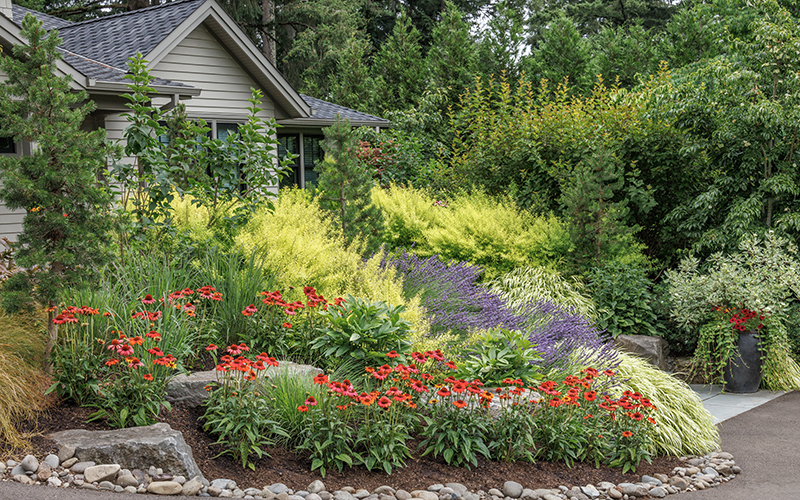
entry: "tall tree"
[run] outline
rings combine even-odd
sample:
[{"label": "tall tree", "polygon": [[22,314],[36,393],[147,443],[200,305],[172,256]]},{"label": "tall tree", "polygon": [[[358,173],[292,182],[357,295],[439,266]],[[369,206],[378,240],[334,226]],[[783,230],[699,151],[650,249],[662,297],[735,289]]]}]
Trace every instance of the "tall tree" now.
[{"label": "tall tree", "polygon": [[554,87],[567,79],[570,88],[577,92],[582,92],[590,89],[594,81],[594,76],[590,65],[591,60],[588,40],[582,37],[573,21],[561,12],[557,15],[543,33],[540,45],[522,62],[528,78],[535,82],[546,78]]},{"label": "tall tree", "polygon": [[607,27],[591,39],[593,55],[593,68],[607,81],[613,84],[616,80],[621,88],[630,88],[639,83],[638,75],[643,79],[658,71],[657,50],[658,52],[657,35],[652,30],[648,30],[639,24],[633,24],[628,26],[614,27]]},{"label": "tall tree", "polygon": [[56,301],[60,290],[92,280],[98,267],[105,261],[111,223],[108,211],[111,197],[97,182],[96,175],[104,169],[106,157],[105,132],[101,130],[90,132],[80,129],[85,117],[94,109],[85,92],[73,92],[70,85],[71,77],[55,77],[56,63],[60,56],[57,48],[61,41],[56,31],[47,33],[40,22],[28,13],[22,21],[21,35],[28,41],[28,45],[14,45],[12,56],[0,56],[0,70],[8,76],[0,85],[0,135],[35,144],[31,156],[0,157],[0,173],[2,180],[0,199],[8,208],[26,210],[22,230],[15,248],[16,263],[33,271],[13,274],[5,283],[2,301],[5,309],[18,309],[32,298],[49,308],[48,339],[45,355],[47,359],[58,335],[54,322]]},{"label": "tall tree", "polygon": [[503,0],[497,4],[493,6],[491,16],[481,36],[479,48],[480,70],[485,77],[505,75],[509,80],[516,80],[520,74],[520,65],[525,38],[524,33],[524,13],[513,5],[512,0]]},{"label": "tall tree", "polygon": [[463,15],[454,4],[449,1],[440,21],[433,30],[431,47],[427,55],[426,62],[430,72],[430,80],[432,84],[446,90],[449,103],[454,104],[458,102],[459,96],[466,89],[474,85],[477,63],[477,53],[475,44],[470,34],[470,27],[464,20]]},{"label": "tall tree", "polygon": [[392,33],[376,54],[372,68],[374,75],[381,80],[380,93],[380,106],[385,110],[397,111],[410,109],[420,98],[425,88],[427,76],[427,67],[424,63],[420,42],[421,37],[418,31],[412,24],[408,15],[403,12],[394,27]]},{"label": "tall tree", "polygon": [[365,112],[375,112],[376,84],[366,60],[367,53],[370,47],[368,42],[358,37],[353,37],[346,44],[337,62],[336,71],[330,75],[330,98],[338,104]]}]

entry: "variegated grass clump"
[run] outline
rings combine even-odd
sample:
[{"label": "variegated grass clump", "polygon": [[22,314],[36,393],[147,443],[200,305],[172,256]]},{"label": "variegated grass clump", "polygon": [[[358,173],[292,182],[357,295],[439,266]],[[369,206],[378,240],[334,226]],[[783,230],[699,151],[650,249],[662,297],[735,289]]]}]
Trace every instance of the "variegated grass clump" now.
[{"label": "variegated grass clump", "polygon": [[28,446],[27,436],[22,435],[18,427],[24,422],[34,421],[40,411],[46,408],[49,399],[42,396],[51,383],[38,363],[43,359],[45,318],[41,315],[36,316],[22,315],[8,315],[0,313],[0,448],[24,448]]},{"label": "variegated grass clump", "polygon": [[686,383],[658,369],[640,357],[620,352],[619,357],[620,363],[616,370],[621,384],[617,389],[621,392],[627,390],[640,393],[649,399],[657,408],[656,418],[657,424],[654,439],[656,453],[669,456],[702,455],[719,448],[720,439],[718,430],[711,415],[703,406],[699,397]]},{"label": "variegated grass clump", "polygon": [[562,307],[572,308],[578,313],[593,320],[597,319],[597,311],[591,297],[586,293],[584,283],[578,278],[566,279],[557,272],[544,267],[520,267],[487,283],[488,290],[501,296],[508,307],[516,309],[522,308],[532,303],[547,301]]}]

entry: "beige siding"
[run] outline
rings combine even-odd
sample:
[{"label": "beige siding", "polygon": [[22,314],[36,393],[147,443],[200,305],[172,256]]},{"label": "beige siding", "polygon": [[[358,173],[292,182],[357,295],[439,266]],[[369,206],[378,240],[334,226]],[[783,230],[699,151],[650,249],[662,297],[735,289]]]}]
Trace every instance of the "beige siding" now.
[{"label": "beige siding", "polygon": [[[185,101],[189,115],[195,117],[218,117],[243,118],[247,116],[248,99],[251,95],[251,87],[258,87],[256,82],[205,27],[201,25],[184,39],[152,69],[152,74],[159,77],[184,83],[202,89],[201,95]],[[275,105],[268,96],[263,99],[261,117],[266,118],[275,116]]]},{"label": "beige siding", "polygon": [[18,235],[22,230],[22,221],[26,212],[22,210],[11,211],[0,203],[0,237],[5,237],[12,241],[16,241]]}]

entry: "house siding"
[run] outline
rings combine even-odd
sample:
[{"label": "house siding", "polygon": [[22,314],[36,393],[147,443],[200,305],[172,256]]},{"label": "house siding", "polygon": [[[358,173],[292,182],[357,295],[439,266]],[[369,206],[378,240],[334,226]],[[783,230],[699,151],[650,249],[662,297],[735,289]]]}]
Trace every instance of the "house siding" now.
[{"label": "house siding", "polygon": [[[201,25],[186,37],[152,69],[151,74],[169,80],[178,81],[202,89],[201,95],[185,101],[188,114],[193,117],[227,117],[231,119],[242,119],[247,117],[250,104],[247,100],[251,97],[251,88],[258,87],[257,83],[206,28]],[[265,118],[276,117],[276,104],[266,95],[262,101],[260,117]]]},{"label": "house siding", "polygon": [[[0,237],[5,237],[12,241],[16,241],[18,235],[22,230],[22,221],[25,214],[25,210],[10,210],[1,203],[0,204]],[[0,82],[6,81],[7,77],[6,73],[0,72]]]}]

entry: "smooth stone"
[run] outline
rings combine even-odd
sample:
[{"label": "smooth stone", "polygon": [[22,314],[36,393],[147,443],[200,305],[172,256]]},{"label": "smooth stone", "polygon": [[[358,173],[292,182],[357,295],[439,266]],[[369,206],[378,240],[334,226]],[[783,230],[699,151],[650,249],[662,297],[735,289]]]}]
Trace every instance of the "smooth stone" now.
[{"label": "smooth stone", "polygon": [[74,457],[76,451],[74,447],[67,445],[63,445],[59,448],[58,455],[59,463],[62,464],[66,461]]},{"label": "smooth stone", "polygon": [[[276,498],[276,495],[265,487],[260,494],[263,499],[268,500],[272,500]],[[328,493],[326,492],[321,492],[324,493]]]},{"label": "smooth stone", "polygon": [[355,492],[355,490],[353,487],[349,486],[345,486],[340,489],[341,491],[345,491],[351,494]]},{"label": "smooth stone", "polygon": [[56,454],[49,454],[44,458],[44,462],[48,464],[51,468],[55,469],[56,468],[60,465],[61,462]]},{"label": "smooth stone", "polygon": [[720,452],[716,455],[720,458],[726,460],[733,460],[733,455],[727,452]]},{"label": "smooth stone", "polygon": [[268,487],[267,489],[277,495],[283,492],[285,492],[289,490],[289,489],[285,484],[281,483],[275,483]]},{"label": "smooth stone", "polygon": [[444,485],[440,484],[437,483],[437,484],[430,485],[427,489],[427,491],[438,492],[443,488],[444,488]]},{"label": "smooth stone", "polygon": [[395,500],[395,499],[394,495],[383,493],[378,496],[378,500]]},{"label": "smooth stone", "polygon": [[333,496],[332,493],[331,493],[327,491],[321,491],[323,492],[319,492],[319,495],[322,500],[329,500],[334,497]]},{"label": "smooth stone", "polygon": [[96,465],[96,463],[92,461],[86,461],[84,462],[78,462],[73,465],[70,468],[73,474],[83,474],[87,468],[91,467]]},{"label": "smooth stone", "polygon": [[504,484],[502,489],[504,496],[516,499],[520,497],[522,493],[523,489],[522,485],[520,483],[513,481],[506,481]]},{"label": "smooth stone", "polygon": [[315,480],[306,488],[309,493],[319,494],[321,491],[325,491],[325,486],[323,482],[319,480]]},{"label": "smooth stone", "polygon": [[41,462],[36,473],[37,478],[41,481],[46,481],[50,477],[51,477],[53,472],[53,468],[50,464],[46,462]]},{"label": "smooth stone", "polygon": [[[336,500],[354,500],[354,498],[349,492],[342,490],[337,490],[337,491],[333,493],[333,498]],[[438,500],[438,498],[434,500]]]},{"label": "smooth stone", "polygon": [[8,468],[12,468],[17,465],[17,463],[16,461],[12,459],[8,459],[6,462],[6,465]]},{"label": "smooth stone", "polygon": [[656,486],[658,487],[652,488],[649,492],[650,496],[657,498],[664,498],[668,493],[666,489],[660,486]]},{"label": "smooth stone", "polygon": [[481,498],[478,494],[467,491],[462,496],[463,500],[480,500]]},{"label": "smooth stone", "polygon": [[438,491],[439,495],[447,495],[455,493],[455,492],[452,488],[446,487],[445,487]]},{"label": "smooth stone", "polygon": [[121,493],[125,492],[124,488],[123,487],[118,485],[114,485],[114,492],[117,493]]},{"label": "smooth stone", "polygon": [[134,494],[138,493],[137,492],[137,488],[132,486],[127,486],[122,489],[127,493]]},{"label": "smooth stone", "polygon": [[167,481],[171,481],[175,478],[172,474],[166,473],[160,473],[151,477],[152,482]]},{"label": "smooth stone", "polygon": [[397,499],[398,500],[409,500],[413,497],[412,496],[409,492],[403,489],[397,489],[394,495]]},{"label": "smooth stone", "polygon": [[69,469],[73,466],[78,462],[78,460],[75,456],[66,460],[61,463],[61,466],[66,469]]},{"label": "smooth stone", "polygon": [[495,488],[492,488],[488,490],[488,494],[495,497],[504,498],[505,495],[499,490]]},{"label": "smooth stone", "polygon": [[304,497],[297,495],[290,495],[288,500],[304,500]]},{"label": "smooth stone", "polygon": [[39,461],[32,455],[26,455],[20,464],[25,471],[34,472],[38,471],[39,465]]},{"label": "smooth stone", "polygon": [[561,499],[558,495],[551,493],[547,493],[541,497],[542,499],[543,500],[561,500]]},{"label": "smooth stone", "polygon": [[109,481],[101,481],[98,485],[98,489],[108,491],[114,491],[115,487],[115,485]]},{"label": "smooth stone", "polygon": [[701,458],[692,458],[687,461],[688,464],[694,466],[700,466],[705,464],[706,463],[705,459]]},{"label": "smooth stone", "polygon": [[0,462],[0,474],[4,474],[6,472],[7,468],[6,464],[2,462]]},{"label": "smooth stone", "polygon": [[668,482],[669,478],[669,477],[664,474],[660,473],[657,473],[653,474],[653,478],[654,477],[662,482],[662,484],[666,484]]},{"label": "smooth stone", "polygon": [[629,484],[622,488],[621,492],[625,495],[636,497],[643,497],[647,496],[649,491],[646,487],[639,485]]},{"label": "smooth stone", "polygon": [[256,488],[248,488],[244,490],[244,492],[246,496],[248,495],[252,496],[259,495],[261,494],[261,490]]},{"label": "smooth stone", "polygon": [[364,489],[360,489],[353,494],[353,497],[359,500],[365,499],[366,498],[370,496],[370,492]]},{"label": "smooth stone", "polygon": [[618,500],[622,498],[623,498],[623,494],[614,487],[611,487],[607,492],[608,496],[613,499]]},{"label": "smooth stone", "polygon": [[579,487],[575,487],[567,493],[566,496],[572,500],[589,500],[589,497],[583,493]]},{"label": "smooth stone", "polygon": [[48,486],[56,487],[60,487],[63,484],[61,480],[57,477],[51,477],[46,480]]},{"label": "smooth stone", "polygon": [[74,477],[73,481],[72,481],[76,486],[80,486],[84,484],[84,480],[82,479],[82,475],[81,477]]},{"label": "smooth stone", "polygon": [[601,495],[598,489],[592,485],[587,485],[580,488],[581,492],[589,498],[597,498]]},{"label": "smooth stone", "polygon": [[703,469],[702,473],[711,477],[711,478],[715,478],[719,476],[719,474],[717,470],[712,467],[707,467]]},{"label": "smooth stone", "polygon": [[649,483],[654,484],[658,486],[660,486],[664,483],[658,479],[647,475],[643,475],[641,479],[642,484],[643,483]]},{"label": "smooth stone", "polygon": [[130,486],[138,488],[139,482],[136,477],[129,473],[130,474],[124,475],[118,475],[116,482],[119,486],[126,487]]},{"label": "smooth stone", "polygon": [[300,490],[302,491],[295,492],[295,495],[300,497],[305,498],[308,496],[309,492],[308,491]]},{"label": "smooth stone", "polygon": [[229,479],[213,479],[215,480],[211,481],[210,486],[213,487],[223,490],[227,489],[227,485],[233,481]]},{"label": "smooth stone", "polygon": [[430,491],[417,490],[411,492],[414,497],[419,498],[423,500],[439,500],[439,497],[437,493]]},{"label": "smooth stone", "polygon": [[608,490],[612,488],[615,488],[616,485],[612,483],[605,481],[601,481],[595,486],[600,490]]},{"label": "smooth stone", "polygon": [[181,485],[173,481],[158,481],[150,484],[147,488],[147,492],[160,495],[176,495],[181,493],[182,489]]},{"label": "smooth stone", "polygon": [[314,493],[309,493],[305,498],[305,500],[322,500],[320,496],[318,494]]},{"label": "smooth stone", "polygon": [[17,464],[12,467],[11,474],[12,476],[19,475],[24,475],[26,471],[21,464]]},{"label": "smooth stone", "polygon": [[17,474],[12,476],[12,479],[22,484],[33,484],[34,482],[31,478],[24,474]]},{"label": "smooth stone", "polygon": [[689,480],[684,477],[674,476],[667,481],[670,485],[680,490],[684,490],[691,484]]},{"label": "smooth stone", "polygon": [[731,471],[735,474],[739,474],[743,471],[742,470],[740,466],[733,466],[732,468],[731,466]]},{"label": "smooth stone", "polygon": [[155,468],[157,467],[151,465],[148,470],[148,475],[152,477],[157,475],[163,473],[163,470],[160,468]]},{"label": "smooth stone", "polygon": [[459,483],[446,483],[445,486],[452,489],[456,492],[461,494],[462,495],[468,491],[467,487]]},{"label": "smooth stone", "polygon": [[212,481],[211,486],[208,487],[207,492],[211,497],[219,497],[222,491],[222,488],[218,487],[219,486],[214,485],[214,481]]},{"label": "smooth stone", "polygon": [[278,500],[288,500],[290,495],[289,494],[287,491],[284,491],[276,495],[275,499]]},{"label": "smooth stone", "polygon": [[193,496],[197,494],[203,487],[203,486],[198,477],[196,477],[182,484],[181,495],[186,496]]},{"label": "smooth stone", "polygon": [[87,482],[87,483],[82,484],[81,487],[83,489],[97,490],[97,488],[94,484],[90,483]]},{"label": "smooth stone", "polygon": [[397,491],[393,488],[389,486],[384,485],[377,488],[372,492],[375,494],[388,494],[395,495]]},{"label": "smooth stone", "polygon": [[91,483],[100,482],[107,480],[111,481],[115,478],[117,473],[121,468],[121,466],[117,464],[106,464],[102,465],[97,465],[86,468],[83,474],[86,481]]},{"label": "smooth stone", "polygon": [[535,491],[524,487],[521,497],[524,500],[537,500],[540,498],[535,492]]}]

